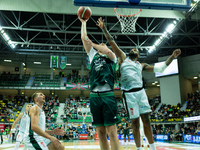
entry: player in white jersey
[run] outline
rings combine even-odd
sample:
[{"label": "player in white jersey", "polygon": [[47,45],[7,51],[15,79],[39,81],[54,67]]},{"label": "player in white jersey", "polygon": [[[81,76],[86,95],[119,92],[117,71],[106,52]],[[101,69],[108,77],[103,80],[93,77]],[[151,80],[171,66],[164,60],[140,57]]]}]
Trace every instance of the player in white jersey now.
[{"label": "player in white jersey", "polygon": [[162,73],[172,61],[173,59],[178,57],[181,53],[181,49],[176,49],[171,56],[167,59],[165,63],[152,66],[149,65],[145,63],[141,63],[137,61],[140,56],[139,51],[136,49],[132,49],[129,53],[129,57],[127,57],[125,53],[121,50],[115,42],[114,40],[107,30],[104,24],[104,19],[103,21],[100,17],[97,23],[99,23],[97,25],[102,29],[107,40],[111,46],[114,52],[118,58],[120,69],[121,76],[120,81],[122,91],[123,89],[123,94],[125,106],[127,113],[132,124],[133,130],[133,134],[135,141],[137,149],[137,150],[141,150],[141,145],[139,127],[140,126],[139,119],[140,115],[143,122],[144,128],[144,132],[148,140],[151,150],[156,150],[155,144],[154,143],[152,131],[150,123],[149,114],[152,111],[148,102],[147,96],[144,89],[143,90],[142,72],[143,70],[151,72],[158,72]]},{"label": "player in white jersey", "polygon": [[16,124],[20,121],[19,130],[19,131],[16,138],[16,142],[14,150],[17,150],[18,149],[21,142],[23,141],[24,137],[24,133],[26,126],[27,115],[29,108],[33,105],[31,104],[27,104],[26,107],[26,112],[22,113],[19,114],[17,118],[14,122],[11,128],[10,136],[11,138],[12,133],[15,129]]},{"label": "player in white jersey", "polygon": [[52,136],[51,135],[51,134],[58,135],[64,135],[64,130],[56,128],[57,129],[51,130],[45,130],[46,119],[45,114],[42,108],[44,103],[45,103],[45,96],[43,93],[39,92],[35,92],[32,97],[32,98],[34,102],[34,106],[32,106],[28,113],[27,123],[25,133],[25,141],[24,139],[25,145],[28,149],[29,150],[64,150],[64,146],[60,143],[58,139]]}]

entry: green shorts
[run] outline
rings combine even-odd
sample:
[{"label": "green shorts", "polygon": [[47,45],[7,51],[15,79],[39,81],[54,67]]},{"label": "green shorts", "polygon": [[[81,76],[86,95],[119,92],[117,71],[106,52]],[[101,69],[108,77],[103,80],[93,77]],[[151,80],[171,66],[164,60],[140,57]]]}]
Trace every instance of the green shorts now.
[{"label": "green shorts", "polygon": [[92,91],[90,94],[90,109],[93,119],[92,125],[95,126],[110,126],[121,122],[118,116],[118,113],[117,102],[114,95],[114,92],[95,93],[93,93]]},{"label": "green shorts", "polygon": [[126,129],[123,131],[124,137],[129,136],[129,129]]}]

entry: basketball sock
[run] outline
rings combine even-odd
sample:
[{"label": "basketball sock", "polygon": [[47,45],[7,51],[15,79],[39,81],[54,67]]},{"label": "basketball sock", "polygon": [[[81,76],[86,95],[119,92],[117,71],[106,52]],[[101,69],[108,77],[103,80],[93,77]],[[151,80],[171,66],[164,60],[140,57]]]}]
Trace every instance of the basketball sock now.
[{"label": "basketball sock", "polygon": [[21,142],[16,142],[14,149],[14,150],[18,150],[20,143]]},{"label": "basketball sock", "polygon": [[154,143],[150,144],[148,145],[150,145],[150,149],[152,150],[156,150],[156,147]]},{"label": "basketball sock", "polygon": [[137,150],[141,150],[141,147],[137,147],[136,146]]}]

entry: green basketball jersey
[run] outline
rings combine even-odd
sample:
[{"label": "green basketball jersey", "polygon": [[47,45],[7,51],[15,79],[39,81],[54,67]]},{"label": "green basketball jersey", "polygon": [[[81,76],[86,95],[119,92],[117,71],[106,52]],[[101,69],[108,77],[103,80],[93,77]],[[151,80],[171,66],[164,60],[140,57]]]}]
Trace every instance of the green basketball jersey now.
[{"label": "green basketball jersey", "polygon": [[90,82],[91,88],[91,92],[96,86],[101,85],[105,85],[106,83],[110,86],[113,91],[114,87],[114,83],[115,75],[116,63],[115,63],[111,60],[105,56],[103,56],[98,53],[96,53],[92,61],[91,66],[91,78]]},{"label": "green basketball jersey", "polygon": [[129,125],[125,122],[122,122],[122,127],[124,130],[128,130],[126,129],[128,126]]}]

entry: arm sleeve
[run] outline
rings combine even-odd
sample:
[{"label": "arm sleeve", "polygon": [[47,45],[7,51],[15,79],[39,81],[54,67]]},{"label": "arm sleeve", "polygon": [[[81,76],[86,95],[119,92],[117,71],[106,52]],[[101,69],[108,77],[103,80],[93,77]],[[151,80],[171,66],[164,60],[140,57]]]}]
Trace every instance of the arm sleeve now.
[{"label": "arm sleeve", "polygon": [[115,57],[112,61],[115,63],[117,63],[117,58],[115,54]]},{"label": "arm sleeve", "polygon": [[93,46],[90,51],[87,55],[89,56],[90,63],[91,63],[94,57],[97,52],[98,51],[94,50]]},{"label": "arm sleeve", "polygon": [[156,72],[163,73],[167,67],[166,63],[164,62],[162,63],[156,63],[154,66],[154,72]]}]

